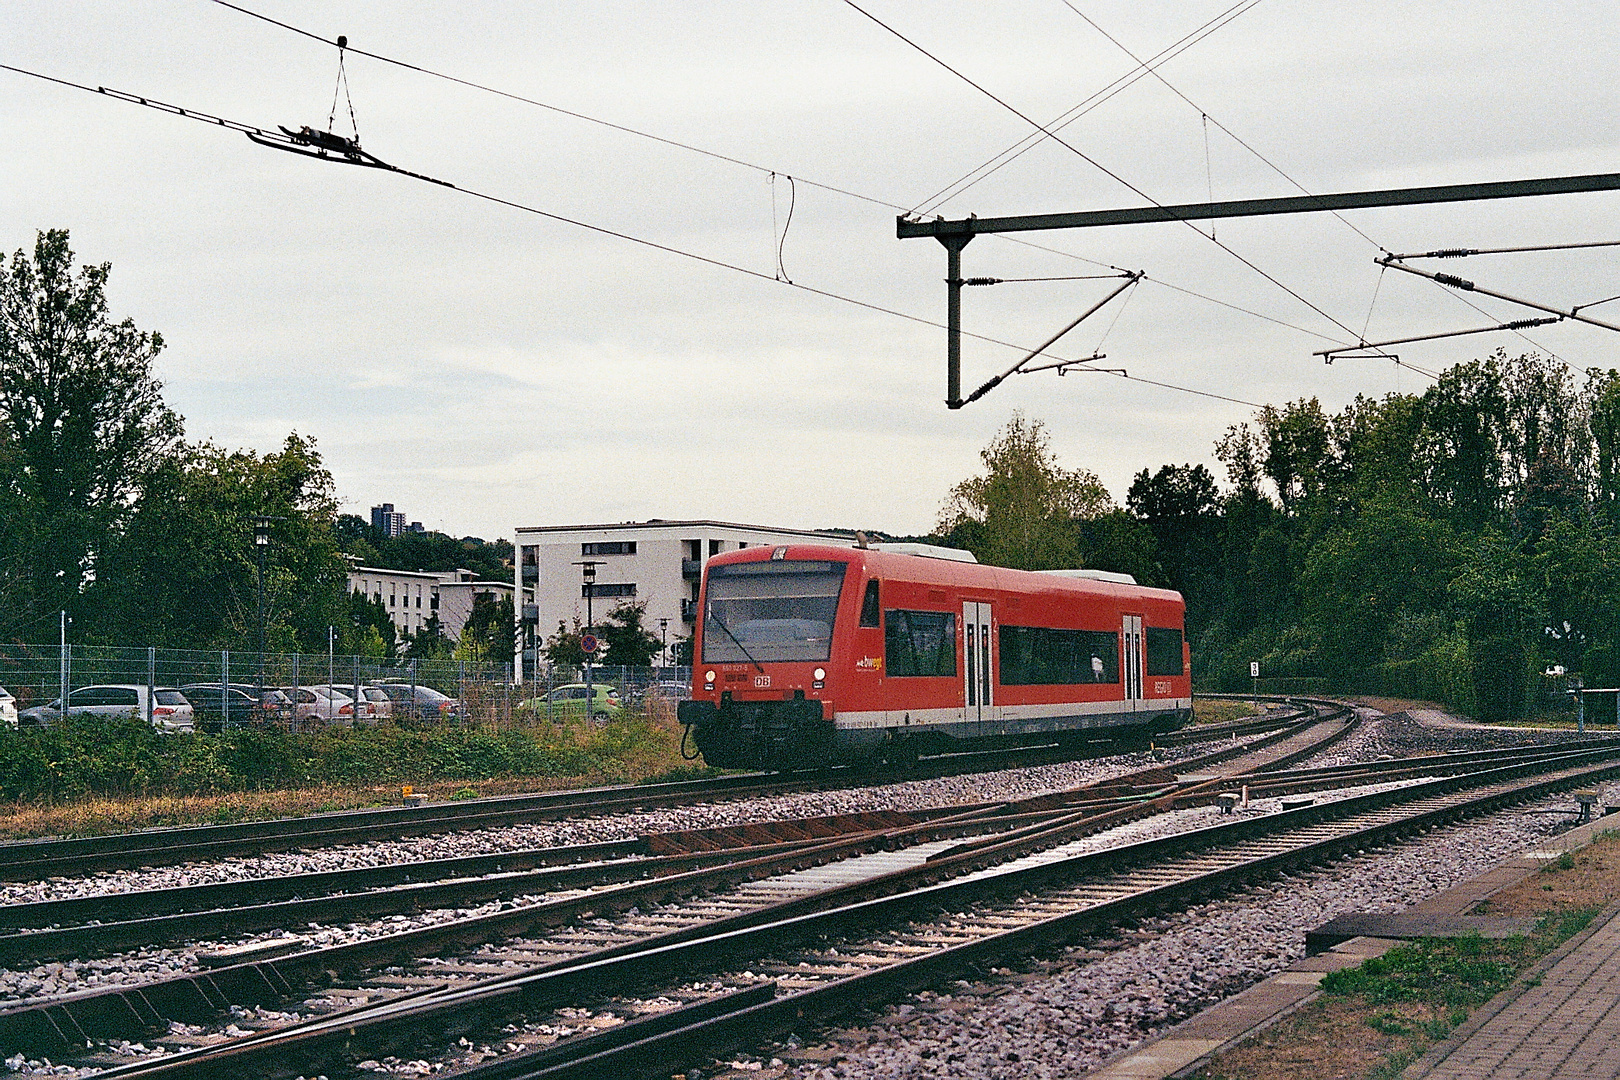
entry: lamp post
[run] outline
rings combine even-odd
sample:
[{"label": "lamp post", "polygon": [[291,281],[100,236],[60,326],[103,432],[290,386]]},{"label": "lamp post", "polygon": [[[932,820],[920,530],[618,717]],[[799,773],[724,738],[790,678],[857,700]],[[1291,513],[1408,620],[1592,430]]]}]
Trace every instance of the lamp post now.
[{"label": "lamp post", "polygon": [[[580,638],[593,633],[593,611],[594,583],[598,561],[585,560],[578,563],[582,570],[584,597],[587,603],[587,614],[586,625]],[[585,690],[585,718],[588,725],[594,721],[594,694],[591,664],[592,654],[586,653],[583,659]]]},{"label": "lamp post", "polygon": [[660,667],[668,667],[667,640],[667,634],[668,618],[660,618],[659,622],[661,638]]},{"label": "lamp post", "polygon": [[264,587],[265,567],[271,521],[270,517],[256,516],[253,520],[254,541],[257,559],[257,623],[258,683],[259,696],[262,703],[263,693],[266,643],[266,625]]}]

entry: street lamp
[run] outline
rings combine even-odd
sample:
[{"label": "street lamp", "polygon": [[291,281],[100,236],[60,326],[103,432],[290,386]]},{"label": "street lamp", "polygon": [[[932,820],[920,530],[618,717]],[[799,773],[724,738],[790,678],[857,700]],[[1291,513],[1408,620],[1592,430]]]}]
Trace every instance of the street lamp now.
[{"label": "street lamp", "polygon": [[282,516],[255,515],[252,519],[257,565],[257,577],[258,683],[259,697],[263,698],[266,647],[266,617],[264,583],[266,566],[266,555],[270,540],[270,533],[274,522],[286,519]]},{"label": "street lamp", "polygon": [[[581,637],[592,634],[594,622],[592,606],[596,569],[600,562],[592,560],[585,560],[577,563],[582,569],[584,598],[587,602],[587,614],[586,625]],[[594,720],[594,695],[591,664],[592,655],[587,653],[584,657],[585,705],[585,717],[588,725]]]},{"label": "street lamp", "polygon": [[661,639],[661,649],[660,653],[661,667],[668,667],[667,634],[668,618],[660,618],[659,622]]}]

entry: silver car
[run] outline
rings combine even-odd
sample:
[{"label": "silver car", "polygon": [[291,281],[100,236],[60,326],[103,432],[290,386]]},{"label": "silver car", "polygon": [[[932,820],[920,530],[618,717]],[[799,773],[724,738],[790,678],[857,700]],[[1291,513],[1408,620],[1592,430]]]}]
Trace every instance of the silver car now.
[{"label": "silver car", "polygon": [[[174,687],[153,687],[148,701],[148,687],[142,684],[105,684],[88,686],[71,691],[68,697],[67,717],[88,716],[150,718],[153,727],[162,733],[194,731],[194,708],[182,693]],[[57,698],[48,704],[27,709],[18,714],[18,723],[25,726],[47,726],[60,720],[62,716],[61,700]]]}]

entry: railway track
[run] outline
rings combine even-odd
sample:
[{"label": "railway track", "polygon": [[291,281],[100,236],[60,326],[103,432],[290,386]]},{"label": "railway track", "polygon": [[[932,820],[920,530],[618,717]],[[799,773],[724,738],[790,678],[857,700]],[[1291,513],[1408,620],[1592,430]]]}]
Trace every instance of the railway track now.
[{"label": "railway track", "polygon": [[[512,795],[434,804],[345,811],[294,818],[216,825],[152,829],[110,836],[0,842],[0,880],[18,881],[338,845],[630,811],[870,785],[874,774],[838,769],[812,773],[734,775],[705,780]],[[892,776],[897,780],[913,780],[1121,753],[1120,742],[1065,747],[1046,746],[926,758]],[[1311,713],[1303,699],[1271,698],[1286,710],[1234,724],[1206,725],[1158,737],[1156,745],[1167,747],[1251,736],[1300,722]]]},{"label": "railway track", "polygon": [[[399,978],[395,998],[113,1070],[108,1077],[215,1075],[226,1068],[261,1076],[315,1070],[339,1076],[363,1054],[421,1053],[427,1031],[433,1057],[455,1056],[456,1036],[516,1048],[508,1056],[466,1073],[477,1077],[650,1075],[769,1038],[1020,953],[1072,942],[1110,926],[1233,887],[1547,793],[1620,773],[1613,746],[1530,760],[1103,850],[1009,840],[1000,845],[945,849],[923,864],[783,898],[768,908],[729,913],[716,906],[707,924],[558,959],[536,969],[459,983],[447,969],[436,985]],[[599,1028],[603,1033],[524,1052],[564,1031]],[[789,886],[779,879],[770,890],[779,897]]]},{"label": "railway track", "polygon": [[[240,965],[220,973],[0,1014],[0,1045],[54,1046],[56,1061],[73,1046],[137,1036],[171,1022],[164,1049],[183,1051],[129,1074],[200,1075],[242,1059],[250,1072],[289,1065],[329,1069],[335,1029],[380,1053],[419,1034],[428,1015],[473,1031],[517,1001],[531,1017],[582,966],[610,981],[586,981],[594,993],[613,992],[627,970],[657,971],[686,955],[668,974],[694,974],[693,954],[727,955],[734,941],[767,941],[770,925],[815,937],[870,918],[902,919],[917,904],[937,904],[944,890],[1024,888],[1061,868],[1118,855],[1064,855],[1077,837],[1151,813],[1220,798],[1219,788],[1245,778],[1254,796],[1426,773],[1478,769],[1480,755],[1447,755],[1422,761],[1280,773],[1281,763],[1309,750],[1288,745],[1299,736],[1286,734],[1264,752],[1269,761],[1230,764],[1221,776],[1174,777],[1152,770],[1088,789],[992,808],[971,808],[947,818],[804,845],[782,862],[745,850],[724,870],[735,884],[729,891],[693,902],[694,890],[715,890],[719,880],[649,883],[627,918],[606,922],[615,900],[592,895],[506,914],[508,923],[548,924],[536,911],[549,908],[553,932],[540,941],[487,938],[471,950],[430,962],[427,933],[337,950],[314,959]],[[739,1010],[774,1009],[778,1001],[813,994],[794,1008],[837,999],[830,986],[900,985],[933,968],[920,962],[982,940],[1010,944],[1022,938],[915,931],[882,953],[888,961],[860,972],[833,957],[751,961],[747,978],[709,968],[717,980],[664,987],[643,1008],[627,997],[591,1012],[589,993],[557,1014],[515,1029],[513,1046],[525,1049],[577,1028],[580,1015],[606,1018],[615,1032],[666,1040],[687,1023],[721,1024]],[[256,1036],[185,1053],[184,1043],[219,1038],[208,1019],[224,1004],[233,1004],[234,1034],[260,1025],[286,1029],[264,1037],[287,1053],[259,1051]],[[567,1063],[587,1043],[572,1039],[538,1056],[523,1054],[524,1068],[595,1068]],[[391,963],[356,987],[354,978],[296,1001],[313,980]],[[1571,755],[1542,751],[1525,754],[1514,769],[1570,768]],[[1071,896],[1013,905],[1022,916],[1075,902]],[[589,1041],[589,1054],[623,1055],[600,1034]],[[325,1012],[332,1016],[287,1028],[289,1003],[302,1016]],[[73,1056],[89,1065],[109,1065],[117,1058],[93,1052]],[[778,975],[768,1001],[759,987],[761,973]],[[464,927],[447,935],[468,944],[478,939]],[[1611,745],[1578,751],[1592,756],[1615,753]],[[1158,858],[1152,845],[1139,845],[1139,858]],[[985,927],[1013,917],[993,910]],[[659,892],[670,904],[651,907]],[[1092,905],[1105,913],[1114,900]],[[895,962],[895,948],[911,959]]]}]

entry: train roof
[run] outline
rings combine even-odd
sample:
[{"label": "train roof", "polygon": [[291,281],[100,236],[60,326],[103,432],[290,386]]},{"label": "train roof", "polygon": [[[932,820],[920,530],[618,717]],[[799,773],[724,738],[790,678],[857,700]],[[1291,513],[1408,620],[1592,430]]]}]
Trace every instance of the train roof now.
[{"label": "train roof", "polygon": [[1076,594],[1094,596],[1141,597],[1180,602],[1184,599],[1178,591],[1139,585],[1126,575],[1107,575],[1094,571],[1027,571],[993,566],[951,558],[884,549],[881,545],[867,548],[814,544],[792,544],[754,547],[712,556],[706,565],[721,565],[774,559],[801,560],[829,559],[861,563],[879,577],[910,580],[922,583],[1000,589],[1027,593]]}]

